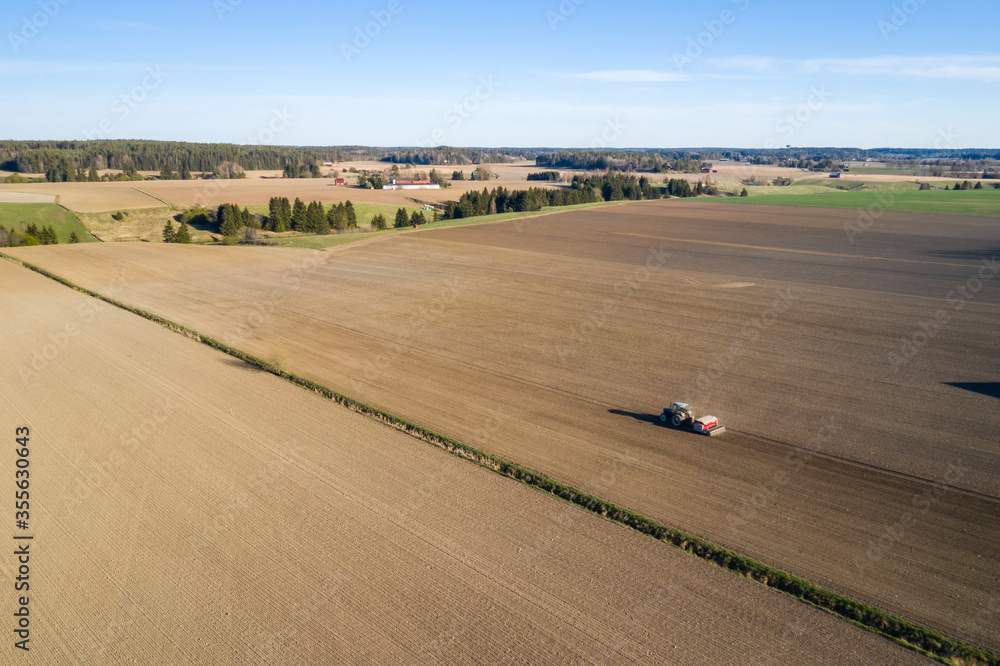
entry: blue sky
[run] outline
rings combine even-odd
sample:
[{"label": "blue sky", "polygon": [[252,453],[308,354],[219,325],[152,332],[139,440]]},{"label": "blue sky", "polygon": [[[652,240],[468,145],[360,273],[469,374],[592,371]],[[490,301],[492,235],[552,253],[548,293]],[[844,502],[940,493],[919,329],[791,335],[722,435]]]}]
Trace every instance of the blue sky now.
[{"label": "blue sky", "polygon": [[774,0],[713,0],[694,2],[568,0],[487,2],[396,0],[266,2],[262,0],[186,0],[160,1],[7,0],[0,15],[0,139],[132,138],[298,145],[407,145],[591,147],[797,146],[1000,147],[1000,41],[997,3],[988,1],[892,0],[787,3]]}]

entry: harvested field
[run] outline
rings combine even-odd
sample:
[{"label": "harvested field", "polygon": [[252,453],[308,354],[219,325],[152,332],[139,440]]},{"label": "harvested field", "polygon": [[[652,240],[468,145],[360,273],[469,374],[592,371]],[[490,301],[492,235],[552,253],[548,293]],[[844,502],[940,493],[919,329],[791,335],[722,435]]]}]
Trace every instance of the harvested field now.
[{"label": "harvested field", "polygon": [[0,190],[0,203],[53,203],[56,196],[43,194],[14,192],[4,190]]},{"label": "harvested field", "polygon": [[[885,214],[851,244],[842,228],[858,218],[843,211],[652,202],[463,228],[424,231],[321,253],[268,249],[143,247],[25,248],[15,254],[100,292],[123,267],[126,281],[115,296],[263,357],[280,348],[289,369],[632,509],[975,645],[1000,648],[995,592],[1000,581],[1000,525],[995,384],[997,282],[986,282],[897,373],[888,357],[942,307],[949,291],[973,278],[998,246],[995,219]],[[664,404],[679,398],[718,415],[731,432],[712,440],[661,428],[654,418]],[[599,481],[618,456],[624,457],[612,485]]]},{"label": "harvested field", "polygon": [[[466,661],[545,663],[745,663],[750,660],[855,663],[925,663],[919,656],[843,621],[446,454],[126,312],[113,308],[8,262],[0,260],[0,333],[8,347],[0,371],[1,428],[12,438],[15,426],[31,426],[31,656],[40,663],[430,663]],[[0,559],[0,574],[11,580],[13,558]],[[14,662],[14,648],[8,642],[5,661]],[[13,469],[13,446],[4,461]],[[27,368],[37,352],[44,360]]]},{"label": "harvested field", "polygon": [[59,204],[75,212],[82,213],[158,207],[165,205],[162,201],[140,191],[146,183],[140,182],[111,182],[107,183],[50,183],[24,184],[16,186],[19,191],[37,196],[56,197]]}]

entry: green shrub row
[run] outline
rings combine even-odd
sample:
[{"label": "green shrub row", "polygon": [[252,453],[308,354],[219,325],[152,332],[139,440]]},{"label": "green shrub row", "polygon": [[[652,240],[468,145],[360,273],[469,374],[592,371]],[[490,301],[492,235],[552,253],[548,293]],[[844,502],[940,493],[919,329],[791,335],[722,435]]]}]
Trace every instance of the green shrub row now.
[{"label": "green shrub row", "polygon": [[3,257],[52,279],[64,285],[183,334],[259,369],[268,372],[348,408],[501,474],[666,543],[727,570],[806,602],[944,663],[1000,666],[1000,659],[996,656],[936,634],[926,629],[779,570],[578,490],[545,476],[422,427],[312,381],[285,371],[275,365],[159,316],[125,304],[77,285],[44,269],[0,253]]}]

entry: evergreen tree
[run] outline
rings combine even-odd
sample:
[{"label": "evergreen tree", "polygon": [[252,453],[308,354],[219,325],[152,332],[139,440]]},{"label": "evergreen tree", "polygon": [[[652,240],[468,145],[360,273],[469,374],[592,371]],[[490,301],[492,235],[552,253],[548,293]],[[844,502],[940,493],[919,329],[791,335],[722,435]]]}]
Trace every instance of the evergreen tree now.
[{"label": "evergreen tree", "polygon": [[405,208],[399,208],[396,213],[395,217],[394,228],[401,228],[407,226],[409,223],[409,217],[406,212]]},{"label": "evergreen tree", "polygon": [[192,238],[191,237],[190,230],[186,222],[182,221],[174,237],[174,241],[172,242],[187,244],[191,243]]},{"label": "evergreen tree", "polygon": [[175,175],[172,169],[169,165],[164,165],[160,172],[160,178],[163,180],[171,180],[175,179]]},{"label": "evergreen tree", "polygon": [[242,213],[238,206],[234,204],[224,204],[219,207],[217,214],[217,220],[219,228],[219,232],[225,237],[235,237],[243,225],[242,222],[243,218]]},{"label": "evergreen tree", "polygon": [[304,227],[299,230],[309,233],[317,233],[320,225],[319,218],[320,220],[319,205],[316,201],[312,201],[307,205]]},{"label": "evergreen tree", "polygon": [[75,231],[73,231],[70,236],[68,240],[68,243],[72,244],[81,243],[80,239]]},{"label": "evergreen tree", "polygon": [[295,231],[304,231],[306,227],[307,219],[306,221],[307,207],[299,198],[296,198],[292,211],[290,228]]},{"label": "evergreen tree", "polygon": [[334,231],[338,232],[343,231],[346,227],[346,210],[344,204],[341,203],[336,205],[332,205],[327,214],[327,221],[330,228]]},{"label": "evergreen tree", "polygon": [[316,202],[315,224],[315,232],[319,234],[329,234],[331,229],[325,208],[321,202]]},{"label": "evergreen tree", "polygon": [[422,211],[414,211],[411,216],[409,222],[410,226],[416,227],[422,224],[426,224],[426,219]]},{"label": "evergreen tree", "polygon": [[354,229],[358,226],[356,213],[353,205],[349,199],[345,204],[347,228],[350,229]]},{"label": "evergreen tree", "polygon": [[190,180],[192,177],[188,164],[185,160],[182,164],[180,175],[181,180]]},{"label": "evergreen tree", "polygon": [[92,165],[89,170],[87,180],[90,182],[100,182],[100,176],[96,167]]},{"label": "evergreen tree", "polygon": [[387,220],[383,214],[379,213],[374,216],[371,222],[371,227],[372,231],[381,231],[387,229]]},{"label": "evergreen tree", "polygon": [[981,182],[977,182],[973,189],[978,190],[982,190],[983,188],[982,184]]},{"label": "evergreen tree", "polygon": [[241,214],[241,221],[245,227],[253,229],[259,229],[261,225],[258,219],[253,215],[249,211],[245,206]]},{"label": "evergreen tree", "polygon": [[50,227],[44,226],[39,229],[39,241],[44,245],[48,245],[53,243],[53,239],[54,235]]},{"label": "evergreen tree", "polygon": [[742,197],[747,197],[749,196],[748,192],[746,188],[743,188],[739,196]]},{"label": "evergreen tree", "polygon": [[164,243],[171,243],[175,242],[176,237],[174,227],[173,229],[172,221],[168,220],[165,225],[162,234]]},{"label": "evergreen tree", "polygon": [[272,197],[269,202],[269,214],[266,228],[271,231],[278,232],[284,232],[288,230],[288,221],[285,216],[285,205],[288,199],[280,197]]}]

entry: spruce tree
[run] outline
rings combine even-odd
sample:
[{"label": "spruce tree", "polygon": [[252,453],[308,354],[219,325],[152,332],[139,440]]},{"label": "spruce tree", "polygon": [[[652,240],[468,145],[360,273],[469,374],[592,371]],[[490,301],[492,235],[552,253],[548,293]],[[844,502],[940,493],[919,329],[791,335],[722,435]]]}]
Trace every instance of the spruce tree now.
[{"label": "spruce tree", "polygon": [[190,230],[186,222],[182,221],[174,237],[174,241],[172,242],[187,244],[191,243],[191,239]]},{"label": "spruce tree", "polygon": [[80,239],[75,231],[73,231],[70,236],[68,240],[68,243],[72,244],[81,243]]},{"label": "spruce tree", "polygon": [[87,180],[90,182],[96,182],[100,181],[100,176],[95,166],[92,165],[89,170]]},{"label": "spruce tree", "polygon": [[299,230],[308,233],[317,233],[320,225],[319,216],[319,209],[316,201],[312,201],[307,205],[304,227]]},{"label": "spruce tree", "polygon": [[396,213],[395,218],[394,224],[394,228],[401,228],[407,226],[409,222],[409,218],[406,212],[405,208],[399,208]]},{"label": "spruce tree", "polygon": [[345,204],[347,228],[352,229],[357,228],[358,225],[357,220],[357,216],[353,205],[349,199]]},{"label": "spruce tree", "polygon": [[327,216],[329,223],[331,229],[338,232],[347,228],[347,223],[346,206],[342,203],[340,203],[335,206],[331,206]]},{"label": "spruce tree", "polygon": [[371,222],[371,229],[374,231],[381,231],[387,229],[387,220],[383,214],[379,213],[374,216]]},{"label": "spruce tree", "polygon": [[316,202],[316,209],[314,225],[314,231],[319,234],[329,234],[331,230],[331,226],[328,219],[326,210],[321,202]]},{"label": "spruce tree", "polygon": [[306,216],[307,214],[307,206],[298,198],[296,198],[292,211],[290,226],[292,230],[301,232],[305,230],[307,222]]},{"label": "spruce tree", "polygon": [[225,237],[235,237],[242,226],[242,214],[238,206],[234,204],[224,204],[219,207],[217,215],[217,220],[219,227],[219,232]]},{"label": "spruce tree", "polygon": [[191,180],[192,176],[187,162],[183,162],[181,167],[180,178],[183,180]]},{"label": "spruce tree", "polygon": [[171,243],[175,242],[176,235],[171,220],[168,220],[165,225],[162,233],[164,243]]}]

